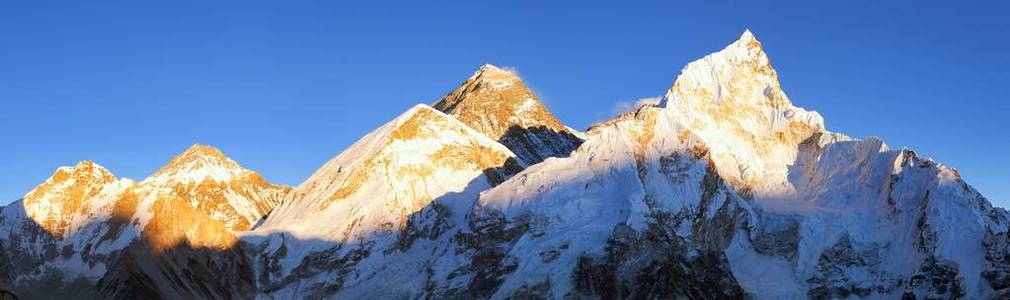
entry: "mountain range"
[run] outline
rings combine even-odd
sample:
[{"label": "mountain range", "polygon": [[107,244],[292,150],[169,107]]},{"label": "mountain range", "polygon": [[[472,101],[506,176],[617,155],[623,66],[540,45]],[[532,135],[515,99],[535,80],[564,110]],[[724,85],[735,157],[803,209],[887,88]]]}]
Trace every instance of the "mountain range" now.
[{"label": "mountain range", "polygon": [[311,299],[328,298],[351,299],[626,299],[822,299],[845,298],[900,299],[1010,298],[1010,212],[991,203],[961,178],[957,170],[907,149],[893,150],[877,137],[858,139],[828,130],[820,114],[793,105],[783,90],[761,43],[748,30],[725,48],[688,64],[657,103],[646,104],[580,131],[566,126],[551,113],[515,72],[486,64],[442,99],[414,106],[339,153],[298,186],[273,185],[209,145],[193,145],[143,181],[120,178],[93,161],[57,169],[49,179],[0,211],[0,288],[22,298]]}]

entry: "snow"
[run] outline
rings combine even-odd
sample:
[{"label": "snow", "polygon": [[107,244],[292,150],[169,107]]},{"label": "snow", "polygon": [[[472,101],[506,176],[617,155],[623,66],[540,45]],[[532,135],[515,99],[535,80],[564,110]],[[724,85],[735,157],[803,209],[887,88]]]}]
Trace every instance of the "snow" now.
[{"label": "snow", "polygon": [[741,38],[724,49],[687,65],[675,83],[660,101],[659,106],[667,108],[684,124],[708,144],[724,178],[750,183],[758,194],[787,194],[793,192],[787,178],[789,172],[787,167],[795,161],[797,152],[795,141],[782,142],[778,135],[783,135],[786,139],[801,138],[789,130],[801,127],[810,132],[824,131],[823,119],[819,114],[794,107],[777,82],[777,76],[761,46],[748,31]]},{"label": "snow", "polygon": [[756,298],[761,299],[806,299],[806,288],[795,272],[790,262],[774,257],[762,255],[756,252],[742,233],[738,233],[734,237],[733,241],[726,250],[726,255],[732,267],[733,274],[744,288]]},{"label": "snow", "polygon": [[[956,170],[906,150],[892,150],[879,138],[856,139],[828,131],[820,114],[794,106],[782,90],[763,48],[749,30],[726,48],[687,65],[657,105],[643,106],[581,132],[563,126],[585,142],[568,157],[544,159],[493,187],[486,171],[517,155],[488,135],[427,105],[418,104],[359,140],[325,164],[292,192],[253,231],[235,233],[254,250],[252,261],[277,260],[279,270],[252,267],[275,289],[259,298],[292,298],[306,296],[321,286],[340,284],[336,298],[414,298],[430,286],[439,291],[466,289],[476,274],[466,268],[475,262],[476,248],[462,243],[460,237],[477,236],[482,225],[500,224],[510,230],[528,224],[527,231],[491,246],[503,252],[505,264],[514,262],[515,269],[503,273],[491,299],[509,298],[518,288],[548,281],[551,298],[572,297],[572,277],[581,256],[606,256],[608,241],[619,226],[641,233],[656,223],[655,215],[686,216],[669,231],[685,242],[684,256],[694,259],[708,251],[724,256],[730,271],[743,290],[756,299],[809,299],[818,278],[835,287],[850,285],[871,291],[868,298],[900,298],[906,285],[888,286],[892,282],[906,282],[930,257],[956,264],[968,298],[987,298],[993,289],[981,275],[986,266],[985,234],[1007,232],[1007,211],[996,209],[961,179]],[[57,173],[73,173],[88,168],[92,174],[60,181],[53,179],[0,212],[0,242],[23,236],[16,225],[27,221],[68,220],[71,237],[56,244],[71,246],[77,255],[45,261],[41,268],[54,268],[95,281],[107,272],[105,264],[87,265],[78,254],[88,246],[93,253],[110,254],[137,239],[153,216],[149,210],[161,194],[208,180],[226,182],[252,174],[214,149],[197,144],[141,183],[115,177],[91,162],[58,169]],[[90,238],[110,230],[103,222],[126,189],[138,193],[137,211],[116,239],[89,246]],[[472,76],[493,89],[509,89],[519,83],[511,72],[486,64]],[[96,191],[85,210],[67,212],[60,192],[80,183]],[[237,189],[224,192],[226,203],[250,222],[259,221],[257,204]],[[515,118],[542,105],[531,96],[515,106]],[[508,122],[537,123],[545,120],[499,120],[487,115],[479,124],[501,126]],[[705,234],[705,224],[729,230],[733,237]],[[857,257],[850,262],[844,257],[823,257],[834,249]],[[41,254],[44,244],[21,244],[23,250]],[[234,217],[222,211],[211,211],[213,218],[226,221]],[[310,256],[328,267],[305,266]],[[448,159],[437,159],[441,152],[455,153]],[[435,227],[440,233],[417,233]],[[530,140],[538,148],[548,143]],[[548,251],[557,257],[541,259]],[[368,252],[356,258],[356,249]],[[286,276],[300,277],[288,283]]]},{"label": "snow", "polygon": [[[336,233],[351,219],[364,218],[363,232],[382,232],[377,224],[389,212],[369,205],[424,195],[450,194],[460,196],[436,200],[453,210],[451,232],[465,232],[469,222],[490,222],[499,215],[508,220],[530,219],[534,234],[523,235],[507,247],[508,259],[516,260],[516,270],[507,274],[492,298],[505,298],[518,288],[549,280],[552,297],[562,298],[574,289],[569,280],[580,254],[602,255],[613,226],[624,223],[639,231],[648,226],[650,211],[692,211],[699,208],[708,160],[734,190],[714,197],[702,216],[714,219],[725,200],[745,211],[750,227],[739,227],[724,252],[735,278],[748,293],[759,299],[807,299],[808,279],[816,276],[821,255],[844,237],[851,240],[855,250],[880,255],[867,260],[880,265],[842,266],[839,273],[853,284],[870,287],[912,275],[928,254],[920,252],[918,221],[925,217],[942,242],[936,245],[937,255],[960,265],[970,297],[981,297],[990,291],[979,276],[982,264],[980,240],[986,225],[980,212],[964,202],[957,173],[938,165],[918,166],[927,160],[905,159],[906,151],[890,150],[878,137],[858,140],[825,130],[821,115],[792,106],[780,88],[773,70],[742,74],[741,64],[767,65],[767,58],[748,31],[738,41],[723,51],[689,65],[658,107],[648,107],[580,134],[586,142],[568,158],[551,158],[527,168],[503,183],[480,193],[476,204],[466,200],[475,187],[463,188],[466,178],[480,177],[475,173],[456,173],[437,168],[427,177],[413,179],[426,183],[412,188],[409,196],[388,191],[404,191],[404,182],[373,173],[369,179],[382,184],[370,184],[319,216],[310,217],[312,204],[323,199],[340,185],[313,194],[313,188],[348,180],[345,175],[375,155],[389,155],[392,169],[424,163],[437,144],[424,140],[395,141],[383,149],[382,144],[404,115],[370,134],[329,162],[299,189],[304,190],[258,230],[243,239],[255,243],[268,238],[267,255],[279,248],[278,232],[300,239],[346,242],[347,238]],[[404,274],[417,274],[430,265],[442,288],[464,287],[467,278],[451,280],[441,276],[468,262],[465,253],[442,252],[455,242],[445,238],[420,241],[402,253],[372,255],[358,264],[340,295],[349,298],[413,293],[421,282]],[[756,219],[758,212],[797,218],[796,258],[790,259],[762,254],[750,243],[756,229],[783,230],[782,225]],[[284,258],[282,274],[288,274],[309,253],[326,247],[309,242]],[[538,259],[541,252],[561,246],[569,247],[549,263]],[[675,232],[684,239],[693,240],[695,223],[685,222]],[[710,151],[706,158],[688,158],[691,150],[701,145]],[[874,295],[885,299],[902,295],[901,287]],[[325,282],[335,278],[322,273],[307,282]],[[748,201],[736,193],[745,187],[753,194]],[[443,129],[446,134],[439,143],[459,138]],[[382,277],[395,286],[367,280]],[[286,289],[278,295],[296,295],[295,290]],[[932,191],[930,201],[923,201],[925,191]],[[420,206],[404,206],[414,212]],[[424,190],[434,184],[439,190]],[[669,167],[675,172],[662,174]]]},{"label": "snow", "polygon": [[[927,159],[904,158],[906,151],[892,151],[879,138],[856,140],[825,130],[821,116],[792,106],[779,88],[774,71],[741,74],[769,64],[762,50],[749,31],[725,50],[688,65],[664,98],[646,163],[654,160],[660,152],[685,150],[689,146],[675,138],[683,130],[709,149],[716,171],[738,188],[747,187],[755,194],[751,204],[737,202],[749,210],[789,215],[800,219],[796,261],[790,261],[758,253],[746,238],[747,232],[738,231],[726,252],[734,275],[744,289],[758,298],[807,298],[808,278],[815,276],[820,255],[845,235],[859,251],[872,251],[880,256],[880,265],[843,268],[843,274],[855,284],[871,285],[910,277],[929,254],[917,249],[921,243],[918,223],[921,218],[929,221],[929,230],[936,233],[936,253],[939,258],[955,262],[960,268],[969,298],[982,298],[991,290],[980,276],[984,250],[980,242],[986,230],[1006,230],[998,224],[986,224],[985,212],[977,210],[955,172]],[[529,215],[545,216],[550,223],[542,241],[523,238],[510,248],[510,255],[521,258],[534,256],[559,238],[570,238],[573,253],[602,253],[601,247],[614,225],[624,223],[641,229],[647,210],[640,200],[645,194],[659,201],[666,210],[674,212],[697,205],[685,199],[697,199],[701,192],[686,186],[636,178],[632,139],[647,122],[639,121],[610,122],[586,135],[586,142],[569,158],[547,160],[524,171],[480,196],[481,210],[502,211],[510,220]],[[523,261],[505,281],[495,298],[505,297],[509,291],[538,278],[551,277],[553,297],[561,297],[572,289],[565,279],[571,274],[572,256],[563,254],[556,265],[543,265],[536,261]],[[701,180],[700,167],[686,171],[686,182]],[[789,128],[804,128],[799,134],[821,135],[811,142]],[[899,297],[901,288],[878,295],[885,298]],[[690,239],[690,227],[681,227],[678,234]],[[642,120],[649,110],[635,114]],[[710,207],[705,216],[712,216],[714,207]]]},{"label": "snow", "polygon": [[530,98],[526,98],[520,106],[516,108],[515,116],[516,115],[523,115],[528,111],[538,105],[538,101],[536,99]]},{"label": "snow", "polygon": [[[111,270],[106,270],[107,259],[117,257],[117,253],[141,238],[145,226],[155,217],[149,209],[169,193],[175,193],[177,185],[189,186],[207,179],[228,183],[232,180],[253,173],[242,168],[212,147],[197,145],[179,156],[157,173],[140,182],[124,178],[118,179],[110,172],[94,162],[86,161],[71,167],[61,167],[48,179],[18,201],[5,208],[0,215],[0,241],[19,244],[18,249],[4,248],[15,252],[5,254],[36,258],[34,270],[16,277],[15,281],[29,285],[51,272],[59,272],[67,283],[79,277],[94,283]],[[239,185],[238,190],[228,190],[224,192],[227,204],[241,212],[257,216],[252,222],[260,215],[253,203],[273,191],[264,192]],[[133,215],[123,216],[126,226],[113,226],[111,222],[116,207],[126,201],[138,201]],[[232,216],[216,211],[206,212],[222,221],[227,221]],[[32,223],[40,225],[43,232],[27,232],[35,226],[25,226]],[[57,256],[49,258],[45,254],[54,249],[59,252]],[[242,192],[257,199],[242,197],[236,192]],[[186,204],[195,206],[199,204],[189,200]],[[173,218],[173,215],[163,215],[158,218]],[[64,256],[66,248],[70,256]],[[187,198],[194,195],[179,195]],[[92,256],[81,257],[86,253]]]},{"label": "snow", "polygon": [[144,180],[144,182],[149,182],[156,185],[170,185],[176,183],[185,183],[192,182],[197,183],[207,180],[213,180],[219,182],[227,182],[241,177],[250,171],[244,169],[232,160],[226,157],[201,153],[193,149],[196,147],[207,147],[200,144],[178,156],[164,168],[160,170],[155,175]]},{"label": "snow", "polygon": [[[279,236],[286,237],[288,254],[281,258],[280,276],[285,276],[301,263],[304,255],[330,248],[335,243],[347,245],[340,253],[350,251],[355,245],[375,241],[380,249],[395,241],[389,233],[389,224],[400,229],[407,217],[436,203],[451,210],[454,223],[464,223],[463,217],[476,199],[479,191],[489,188],[481,167],[472,162],[459,169],[452,166],[434,164],[431,157],[441,150],[456,147],[481,151],[487,156],[516,157],[507,148],[444,114],[425,105],[418,105],[363,138],[328,162],[304,183],[253,232],[241,235],[244,240],[252,242],[268,240],[266,255],[273,255],[279,245]],[[417,257],[386,256],[385,260],[375,257],[360,262],[355,274],[392,274],[390,260],[405,260],[404,264],[420,264]],[[331,195],[347,185],[358,185],[357,190],[342,199],[332,199]],[[403,291],[416,290],[409,284],[418,278],[399,281],[390,279],[382,282],[404,282]],[[401,132],[418,123],[423,124],[414,135],[404,136]],[[353,182],[356,171],[369,174],[364,182]],[[323,274],[310,280],[327,280]],[[376,284],[363,281],[353,281],[363,285]],[[420,248],[411,252],[425,252]],[[447,239],[452,234],[443,234]]]}]

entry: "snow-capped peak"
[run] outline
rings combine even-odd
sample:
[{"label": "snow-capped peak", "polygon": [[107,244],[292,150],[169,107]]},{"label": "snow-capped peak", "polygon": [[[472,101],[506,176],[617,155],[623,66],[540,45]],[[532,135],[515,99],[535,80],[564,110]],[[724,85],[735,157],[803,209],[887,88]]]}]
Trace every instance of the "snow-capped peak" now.
[{"label": "snow-capped peak", "polygon": [[212,146],[199,144],[194,144],[182,153],[173,158],[169,165],[177,165],[183,163],[194,161],[215,162],[226,162],[230,161],[220,150]]},{"label": "snow-capped peak", "polygon": [[797,145],[812,137],[816,145],[820,143],[819,138],[845,138],[826,132],[822,117],[817,113],[793,106],[781,88],[777,75],[760,43],[748,29],[735,41],[720,51],[688,64],[658,105],[665,108],[706,142],[712,151],[713,158],[721,174],[734,184],[761,193],[779,194],[792,192],[793,188],[787,179],[788,167],[796,161]]},{"label": "snow-capped peak", "polygon": [[222,221],[227,229],[234,231],[248,230],[258,220],[276,206],[291,188],[270,184],[257,173],[244,168],[233,160],[225,156],[220,150],[211,146],[196,144],[175,157],[155,174],[140,183],[146,190],[167,192],[171,195],[182,196],[188,204],[217,220]]},{"label": "snow-capped peak", "polygon": [[[540,299],[581,298],[823,299],[834,298],[903,299],[1005,299],[1010,293],[1010,212],[993,206],[959,177],[958,171],[908,150],[891,150],[879,139],[852,140],[826,130],[819,115],[794,106],[782,91],[763,47],[747,30],[726,48],[688,65],[657,106],[654,101],[592,127],[586,135],[572,140],[567,127],[552,127],[539,112],[546,111],[513,72],[485,64],[463,86],[432,107],[417,105],[375,130],[325,164],[294,192],[270,184],[209,146],[194,145],[142,184],[118,179],[92,161],[61,169],[22,200],[0,210],[0,286],[44,298],[98,297],[223,298],[314,298],[329,299],[418,298]],[[584,143],[564,158],[542,159],[563,152],[584,139]],[[505,135],[493,134],[501,126],[508,126]]]},{"label": "snow-capped peak", "polygon": [[75,186],[82,187],[92,187],[101,188],[101,186],[116,181],[116,177],[108,170],[102,166],[92,161],[82,161],[75,165],[59,167],[47,180],[25,195],[23,199],[34,199],[58,189],[60,190]]},{"label": "snow-capped peak", "polygon": [[60,167],[49,180],[61,181],[68,179],[75,179],[79,180],[89,178],[101,182],[109,182],[115,180],[115,176],[109,170],[98,164],[92,161],[82,161],[72,166],[68,166]]},{"label": "snow-capped peak", "polygon": [[514,72],[506,70],[495,65],[486,63],[481,66],[475,73],[475,75],[482,74],[491,74],[506,75],[510,75],[515,76]]},{"label": "snow-capped peak", "polygon": [[491,64],[483,64],[468,80],[480,82],[488,88],[497,89],[506,89],[511,87],[517,83],[521,84],[521,80],[515,72],[514,70],[508,70],[500,68]]},{"label": "snow-capped peak", "polygon": [[198,183],[206,179],[222,182],[241,177],[250,171],[244,169],[236,162],[225,156],[221,151],[214,147],[206,145],[195,144],[182,153],[174,157],[170,162],[151,177],[145,180],[145,182],[164,182],[168,181],[183,182],[194,182]]},{"label": "snow-capped peak", "polygon": [[[296,189],[296,193],[334,193],[326,190],[338,188],[329,184],[339,180],[330,177],[342,178],[352,176],[356,168],[372,166],[365,161],[374,161],[376,156],[385,155],[396,155],[396,164],[407,164],[425,161],[430,163],[427,149],[433,147],[440,147],[453,141],[453,137],[457,135],[475,139],[493,150],[509,157],[514,156],[507,148],[466,126],[455,119],[425,104],[417,104],[384,125],[363,137],[324,165],[304,183]],[[338,181],[350,180],[346,178]],[[326,182],[325,186],[320,184]]]},{"label": "snow-capped peak", "polygon": [[[400,226],[406,216],[419,210],[449,192],[473,193],[471,201],[476,198],[477,187],[487,187],[522,169],[509,149],[451,117],[424,104],[419,104],[365,136],[325,164],[304,183],[291,193],[291,197],[272,214],[260,228],[267,231],[274,230],[297,231],[307,229],[303,234],[326,238],[345,238],[348,233],[361,234],[377,230],[386,223]],[[360,217],[370,221],[351,222]]]},{"label": "snow-capped peak", "polygon": [[771,64],[762,44],[754,35],[751,31],[745,30],[737,40],[730,45],[723,51],[732,56],[736,60],[743,62],[748,60],[751,64],[769,69],[768,71],[775,72],[771,68]]},{"label": "snow-capped peak", "polygon": [[91,161],[82,161],[74,166],[58,168],[51,177],[24,196],[22,204],[28,218],[38,224],[50,234],[58,238],[70,233],[87,223],[91,211],[98,210],[112,202],[119,191],[133,184],[131,180],[119,180],[107,169]]},{"label": "snow-capped peak", "polygon": [[489,64],[484,64],[458,88],[432,105],[436,109],[453,116],[492,138],[497,139],[506,133],[511,126],[522,126],[543,125],[556,129],[563,129],[561,123],[543,105],[532,92],[526,86],[514,71],[502,69]]},{"label": "snow-capped peak", "polygon": [[738,40],[739,41],[750,42],[748,41],[755,40],[756,42],[756,39],[752,32],[748,29],[744,29],[746,30],[743,32]]}]

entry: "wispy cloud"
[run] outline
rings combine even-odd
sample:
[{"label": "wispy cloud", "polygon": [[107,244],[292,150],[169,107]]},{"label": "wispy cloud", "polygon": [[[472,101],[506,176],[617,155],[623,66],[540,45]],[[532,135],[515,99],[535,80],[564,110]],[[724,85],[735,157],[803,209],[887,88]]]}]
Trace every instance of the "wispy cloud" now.
[{"label": "wispy cloud", "polygon": [[657,105],[661,99],[660,97],[650,97],[648,98],[642,98],[634,102],[622,101],[617,102],[613,107],[610,112],[612,116],[620,115],[621,114],[634,111],[642,107],[647,105],[652,106]]},{"label": "wispy cloud", "polygon": [[602,122],[613,118],[621,114],[634,111],[643,106],[650,105],[657,105],[661,99],[661,97],[650,97],[646,98],[641,98],[635,101],[617,101],[609,110],[597,112],[595,115],[596,123]]}]

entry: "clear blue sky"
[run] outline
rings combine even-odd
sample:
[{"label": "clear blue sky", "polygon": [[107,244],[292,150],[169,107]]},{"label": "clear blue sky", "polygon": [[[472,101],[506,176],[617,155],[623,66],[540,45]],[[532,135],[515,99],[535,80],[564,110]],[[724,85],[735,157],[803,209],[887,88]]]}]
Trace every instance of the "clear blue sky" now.
[{"label": "clear blue sky", "polygon": [[55,167],[93,159],[121,177],[143,179],[193,143],[211,144],[272,182],[295,185],[359,137],[419,102],[429,103],[454,89],[482,63],[515,67],[533,89],[564,122],[579,129],[610,116],[615,104],[663,94],[685,64],[723,47],[749,27],[764,44],[788,94],[797,105],[823,113],[830,129],[857,137],[880,136],[894,148],[909,147],[959,169],[965,178],[998,205],[1010,206],[1010,122],[1007,117],[1010,94],[1010,1],[982,3],[869,1],[837,1],[753,3],[742,1],[664,1],[660,3],[538,3],[543,1],[485,4],[466,2],[421,1],[344,4],[304,1],[12,1],[0,5],[0,205],[17,199],[51,175]]}]

